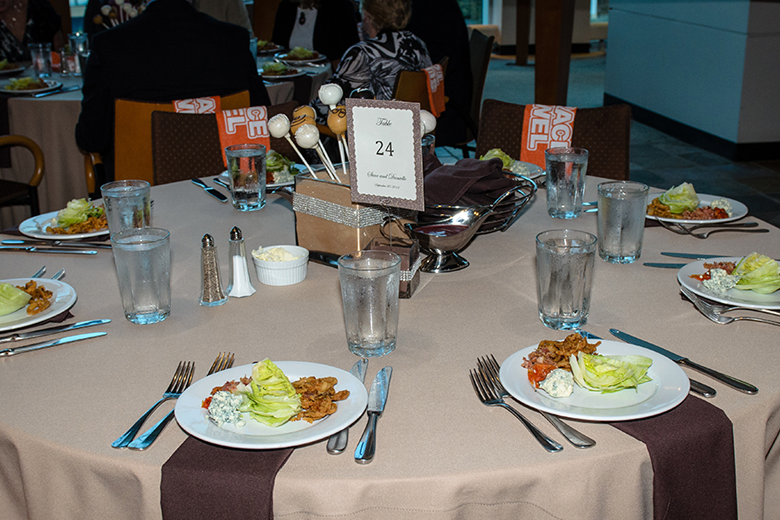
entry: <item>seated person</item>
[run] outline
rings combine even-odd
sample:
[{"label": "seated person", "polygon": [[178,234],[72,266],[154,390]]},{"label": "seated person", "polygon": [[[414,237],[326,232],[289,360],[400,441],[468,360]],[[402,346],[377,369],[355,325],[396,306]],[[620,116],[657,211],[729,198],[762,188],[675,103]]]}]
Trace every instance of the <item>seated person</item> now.
[{"label": "seated person", "polygon": [[250,52],[248,30],[235,25],[219,21],[194,9],[187,0],[153,0],[140,15],[113,28],[98,33],[93,37],[91,51],[84,74],[82,109],[76,129],[76,142],[83,151],[99,153],[103,156],[107,180],[113,179],[113,167],[114,101],[119,98],[138,101],[161,102],[217,95],[223,96],[246,90],[250,92],[252,106],[271,104]]},{"label": "seated person", "polygon": [[286,48],[303,47],[326,55],[336,68],[341,57],[349,47],[359,42],[355,5],[352,0],[282,0],[277,9],[272,38],[273,42]]},{"label": "seated person", "polygon": [[425,42],[433,62],[438,63],[446,56],[448,60],[446,75],[444,79],[445,93],[449,100],[437,123],[436,144],[450,146],[464,142],[467,136],[466,132],[467,124],[464,116],[470,114],[473,88],[470,57],[469,34],[463,14],[456,0],[412,0],[412,16],[407,29]]},{"label": "seated person", "polygon": [[193,0],[192,5],[199,11],[209,15],[220,21],[231,23],[245,28],[249,31],[251,36],[253,33],[253,29],[248,12],[243,0]]},{"label": "seated person", "polygon": [[[425,43],[410,32],[403,30],[410,18],[411,12],[410,0],[363,0],[363,21],[364,41],[350,47],[345,53],[333,77],[327,82],[340,84],[346,98],[354,89],[370,89],[378,100],[392,99],[396,78],[401,70],[417,71],[433,65]],[[327,107],[315,101],[319,115],[324,119],[327,114]]]},{"label": "seated person", "polygon": [[52,43],[52,50],[58,50],[63,44],[63,36],[61,30],[61,17],[57,13],[48,0],[0,0],[0,55],[0,60],[5,59],[12,63],[31,60],[29,48],[29,43]]}]

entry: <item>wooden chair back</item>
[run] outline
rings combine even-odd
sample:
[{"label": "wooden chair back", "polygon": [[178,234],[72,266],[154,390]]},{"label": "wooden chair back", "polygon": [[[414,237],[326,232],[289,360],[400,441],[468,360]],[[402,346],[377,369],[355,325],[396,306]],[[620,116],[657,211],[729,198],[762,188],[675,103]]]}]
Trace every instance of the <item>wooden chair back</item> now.
[{"label": "wooden chair back", "polygon": [[[577,109],[571,143],[573,147],[585,148],[589,151],[588,174],[618,180],[628,180],[630,171],[629,155],[631,112],[629,105],[615,105],[605,107]],[[516,160],[520,157],[525,105],[512,104],[488,98],[482,107],[476,151],[477,158],[493,148],[499,148]]]},{"label": "wooden chair back", "polygon": [[31,217],[40,214],[37,188],[43,178],[45,167],[43,152],[37,143],[27,137],[19,135],[5,135],[0,138],[0,147],[13,146],[20,146],[26,148],[33,154],[34,164],[32,175],[27,183],[15,181],[0,179],[0,206],[30,205]]},{"label": "wooden chair back", "polygon": [[[151,115],[152,149],[153,157],[153,180],[155,185],[216,175],[225,170],[216,117],[214,114],[188,114],[165,111],[154,111]],[[271,137],[271,149],[297,162],[297,155],[286,140]],[[295,101],[268,107],[268,118],[283,112],[290,118],[298,105]]]},{"label": "wooden chair back", "polygon": [[[393,99],[400,101],[412,102],[416,102],[420,104],[420,108],[431,112],[431,106],[428,91],[428,83],[427,74],[423,71],[401,71],[396,77],[394,88]],[[444,76],[446,77],[448,58],[444,57],[439,63],[442,67]]]},{"label": "wooden chair back", "polygon": [[[154,183],[154,171],[152,151],[151,121],[153,112],[174,112],[174,107],[172,103],[154,103],[117,99],[115,103],[114,174],[116,180],[138,179]],[[236,94],[222,97],[221,102],[222,109],[246,108],[250,106],[249,91],[243,91]]]}]

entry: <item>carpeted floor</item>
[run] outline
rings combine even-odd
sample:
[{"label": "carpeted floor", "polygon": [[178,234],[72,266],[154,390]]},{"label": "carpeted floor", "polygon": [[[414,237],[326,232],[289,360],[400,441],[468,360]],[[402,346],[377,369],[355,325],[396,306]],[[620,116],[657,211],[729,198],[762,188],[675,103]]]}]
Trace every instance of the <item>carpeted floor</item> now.
[{"label": "carpeted floor", "polygon": [[[691,182],[699,193],[727,196],[740,201],[748,206],[750,214],[780,227],[780,161],[745,162],[737,163],[685,143],[643,124],[633,122],[631,134],[631,179],[661,188],[669,188],[684,182]],[[521,67],[514,66],[514,56],[494,56],[491,60],[483,97],[521,104],[533,103],[534,98],[534,69],[532,65]],[[603,105],[606,52],[594,46],[594,53],[572,56],[568,100],[568,106],[594,107]],[[461,157],[458,149],[439,148],[436,153],[446,162],[453,162]]]}]

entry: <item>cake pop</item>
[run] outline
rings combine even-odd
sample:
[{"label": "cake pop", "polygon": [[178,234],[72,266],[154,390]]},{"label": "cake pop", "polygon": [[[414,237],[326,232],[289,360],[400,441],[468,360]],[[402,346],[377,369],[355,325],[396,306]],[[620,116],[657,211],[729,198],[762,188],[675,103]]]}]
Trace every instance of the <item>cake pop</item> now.
[{"label": "cake pop", "polygon": [[268,126],[270,134],[275,138],[285,138],[296,152],[303,163],[307,167],[313,178],[318,179],[317,175],[315,173],[291,138],[290,131],[290,122],[288,118],[285,114],[277,114],[268,121]]},{"label": "cake pop", "polygon": [[329,84],[325,84],[320,87],[318,94],[320,101],[326,105],[332,110],[336,107],[343,97],[343,89],[337,84],[331,83]]},{"label": "cake pop", "polygon": [[294,119],[300,116],[305,116],[310,118],[314,120],[316,116],[315,110],[311,106],[305,105],[301,105],[296,108],[293,112],[293,119]]},{"label": "cake pop", "polygon": [[430,133],[434,131],[436,127],[437,121],[435,116],[427,110],[421,109],[420,112],[420,119],[422,127],[420,132],[424,135]]},{"label": "cake pop", "polygon": [[298,145],[304,148],[311,149],[315,149],[332,180],[339,182],[339,180],[331,166],[329,166],[329,161],[319,141],[320,133],[316,126],[311,124],[302,124],[297,130],[295,134],[295,139]]},{"label": "cake pop", "polygon": [[[299,115],[292,120],[290,129],[290,133],[295,136],[299,128],[303,125],[314,125],[316,128],[316,122],[314,118],[309,116],[306,110],[299,111]],[[323,164],[329,172],[335,173],[335,168],[326,153]],[[320,149],[324,151],[324,147],[321,141],[317,144],[319,144]],[[309,107],[298,107],[301,108],[311,108]]]},{"label": "cake pop", "polygon": [[346,108],[342,105],[339,105],[330,110],[327,121],[328,126],[337,136],[339,151],[343,167],[346,174],[349,175],[348,166],[345,157],[346,140],[344,135],[347,130]]}]

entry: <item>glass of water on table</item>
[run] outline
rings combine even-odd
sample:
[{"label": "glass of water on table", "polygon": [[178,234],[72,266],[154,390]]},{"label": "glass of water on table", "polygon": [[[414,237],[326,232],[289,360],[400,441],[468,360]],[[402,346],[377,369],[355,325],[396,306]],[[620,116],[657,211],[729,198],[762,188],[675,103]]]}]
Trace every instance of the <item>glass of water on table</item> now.
[{"label": "glass of water on table", "polygon": [[585,187],[588,157],[588,151],[581,148],[550,148],[545,151],[546,175],[546,197],[548,213],[552,218],[571,219],[576,218],[581,214]]},{"label": "glass of water on table", "polygon": [[239,211],[254,211],[262,209],[266,202],[266,150],[265,145],[250,143],[233,145],[225,148],[233,207]]}]

